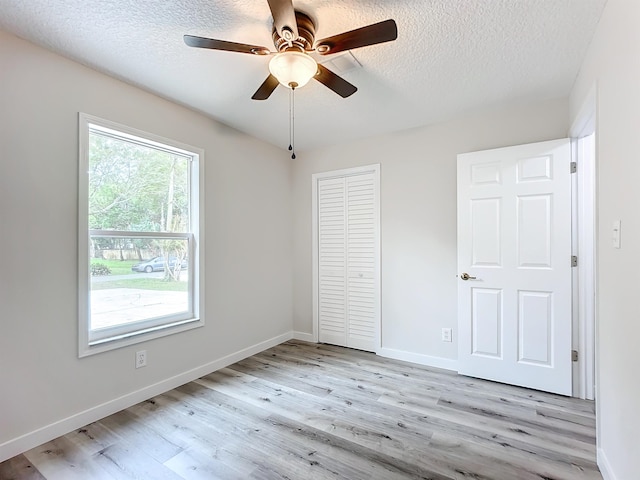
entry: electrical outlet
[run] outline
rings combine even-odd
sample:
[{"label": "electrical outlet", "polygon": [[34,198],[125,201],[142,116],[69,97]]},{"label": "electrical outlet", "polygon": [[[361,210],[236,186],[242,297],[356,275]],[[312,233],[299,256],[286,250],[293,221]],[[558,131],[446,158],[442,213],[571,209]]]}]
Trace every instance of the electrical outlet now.
[{"label": "electrical outlet", "polygon": [[144,367],[147,365],[147,361],[146,350],[141,350],[143,351],[137,351],[135,355],[135,368],[139,368]]},{"label": "electrical outlet", "polygon": [[442,328],[442,341],[445,342],[452,342],[452,329],[450,328]]}]

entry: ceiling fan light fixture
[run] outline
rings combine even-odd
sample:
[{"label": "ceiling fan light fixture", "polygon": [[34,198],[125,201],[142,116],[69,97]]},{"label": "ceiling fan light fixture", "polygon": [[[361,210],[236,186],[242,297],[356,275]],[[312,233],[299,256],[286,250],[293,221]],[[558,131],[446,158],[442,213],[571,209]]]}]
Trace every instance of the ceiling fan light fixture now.
[{"label": "ceiling fan light fixture", "polygon": [[271,74],[278,79],[281,84],[289,88],[300,88],[306,84],[317,74],[318,66],[315,60],[305,53],[294,51],[285,51],[274,56],[269,63],[269,69]]}]

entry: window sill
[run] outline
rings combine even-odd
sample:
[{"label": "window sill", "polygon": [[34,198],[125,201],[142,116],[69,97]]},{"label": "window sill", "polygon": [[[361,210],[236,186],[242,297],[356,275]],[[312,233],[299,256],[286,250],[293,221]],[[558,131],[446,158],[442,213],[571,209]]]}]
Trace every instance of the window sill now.
[{"label": "window sill", "polygon": [[96,341],[91,343],[86,340],[81,347],[79,353],[79,358],[87,357],[92,355],[109,351],[163,337],[183,332],[204,326],[204,320],[197,318],[171,324],[159,326],[154,328],[106,339]]}]

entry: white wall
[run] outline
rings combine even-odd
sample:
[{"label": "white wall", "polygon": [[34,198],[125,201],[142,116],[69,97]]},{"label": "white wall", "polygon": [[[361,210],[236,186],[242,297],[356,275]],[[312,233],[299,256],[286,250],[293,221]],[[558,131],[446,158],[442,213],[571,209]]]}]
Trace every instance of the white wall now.
[{"label": "white wall", "polygon": [[[481,112],[446,123],[373,138],[339,146],[299,154],[293,168],[294,236],[294,328],[297,332],[312,333],[311,174],[366,164],[381,163],[382,338],[383,354],[442,367],[454,368],[457,356],[456,247],[456,156],[460,153],[565,137],[568,129],[568,101],[552,100],[531,105],[519,105]],[[442,343],[441,327],[454,328],[454,343]]]},{"label": "white wall", "polygon": [[[287,153],[217,123],[198,114],[68,60],[0,31],[0,461],[55,434],[109,412],[109,408],[137,400],[192,375],[203,374],[228,360],[291,335],[292,322],[291,162]],[[79,359],[77,349],[77,243],[78,115],[81,111],[205,149],[206,239],[206,327],[144,343],[149,366],[134,370],[134,353],[139,345]]]},{"label": "white wall", "polygon": [[[572,117],[577,115],[590,90],[596,85],[597,123],[596,127],[598,192],[597,275],[597,340],[598,360],[596,399],[598,412],[598,428],[599,464],[605,478],[622,480],[638,478],[638,460],[640,456],[640,376],[639,372],[640,306],[638,299],[638,270],[640,266],[640,216],[638,207],[640,203],[640,4],[635,0],[609,0],[573,90],[570,105]],[[620,250],[612,247],[612,224],[614,220],[622,220]]]}]

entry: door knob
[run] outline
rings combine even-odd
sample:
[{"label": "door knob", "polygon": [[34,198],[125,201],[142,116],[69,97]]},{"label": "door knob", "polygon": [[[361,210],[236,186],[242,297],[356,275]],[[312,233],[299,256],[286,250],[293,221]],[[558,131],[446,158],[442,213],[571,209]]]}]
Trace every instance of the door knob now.
[{"label": "door knob", "polygon": [[474,276],[471,276],[467,273],[465,272],[460,275],[460,278],[465,281],[472,279],[472,280],[478,278]]}]

